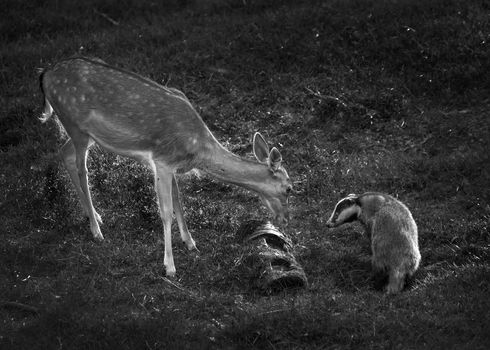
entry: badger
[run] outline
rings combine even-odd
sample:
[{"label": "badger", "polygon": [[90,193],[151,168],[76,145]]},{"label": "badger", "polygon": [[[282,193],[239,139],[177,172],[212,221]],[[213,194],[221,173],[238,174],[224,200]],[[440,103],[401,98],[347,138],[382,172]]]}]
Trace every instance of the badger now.
[{"label": "badger", "polygon": [[353,221],[358,220],[362,223],[371,242],[372,256],[372,267],[375,275],[388,275],[388,283],[385,290],[388,294],[396,294],[403,289],[407,278],[413,275],[419,266],[421,258],[418,242],[418,229],[410,211],[404,204],[390,195],[373,192],[369,192],[359,195],[351,194],[337,203],[326,225],[331,228]]}]

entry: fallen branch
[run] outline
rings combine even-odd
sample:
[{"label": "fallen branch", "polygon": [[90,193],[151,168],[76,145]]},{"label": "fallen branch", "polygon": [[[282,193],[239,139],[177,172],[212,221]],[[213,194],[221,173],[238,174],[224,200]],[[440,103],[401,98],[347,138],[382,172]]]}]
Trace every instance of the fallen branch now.
[{"label": "fallen branch", "polygon": [[169,279],[170,278],[164,277],[160,277],[160,279],[164,281],[182,292],[188,296],[197,300],[200,300],[201,298],[191,291],[188,290],[180,286]]},{"label": "fallen branch", "polygon": [[336,103],[341,105],[342,107],[346,108],[348,107],[347,104],[338,98],[334,96],[328,95],[322,95],[319,93],[314,91],[307,87],[305,89],[311,94],[323,100]]},{"label": "fallen branch", "polygon": [[101,16],[112,24],[116,26],[120,25],[119,24],[119,22],[113,19],[106,14],[98,11],[97,9],[94,9],[94,12],[99,15]]},{"label": "fallen branch", "polygon": [[35,307],[20,303],[16,302],[15,302],[3,301],[5,302],[0,302],[0,306],[6,308],[11,308],[18,309],[29,312],[37,314],[39,313],[39,309]]},{"label": "fallen branch", "polygon": [[424,145],[427,141],[431,139],[431,135],[430,135],[426,137],[422,140],[422,141],[413,145],[412,145],[407,146],[400,151],[405,152],[411,149],[419,148]]}]

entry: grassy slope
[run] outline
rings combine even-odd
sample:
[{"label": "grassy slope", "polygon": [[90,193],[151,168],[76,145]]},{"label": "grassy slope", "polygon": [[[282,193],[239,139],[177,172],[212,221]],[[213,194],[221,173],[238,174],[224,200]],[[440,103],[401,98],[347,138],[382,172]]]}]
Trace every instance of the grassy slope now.
[{"label": "grassy slope", "polygon": [[[8,1],[1,26],[0,103],[0,302],[15,301],[38,308],[38,313],[7,306],[0,307],[0,347],[15,348],[197,348],[348,348],[352,347],[449,348],[483,348],[489,344],[489,182],[490,110],[488,70],[489,8],[483,1],[335,1],[317,2],[246,1],[167,2],[105,1],[65,5],[63,1],[41,6],[35,1]],[[250,136],[260,129],[282,152],[298,192],[292,200],[293,221],[287,231],[296,243],[296,255],[310,277],[308,289],[263,297],[241,280],[238,263],[241,251],[233,236],[241,221],[266,215],[253,196],[242,190],[204,179],[182,180],[186,219],[201,250],[200,256],[189,255],[175,240],[176,280],[168,281],[164,276],[161,226],[156,210],[150,174],[140,166],[96,148],[90,153],[91,182],[97,208],[105,223],[102,228],[107,241],[99,245],[91,241],[87,222],[83,220],[66,174],[56,157],[61,140],[55,123],[40,125],[36,118],[41,108],[36,69],[77,53],[98,57],[184,91],[223,144],[241,155],[250,154]],[[369,280],[369,248],[358,224],[330,231],[323,226],[333,205],[343,194],[370,190],[384,191],[398,196],[411,208],[419,226],[423,265],[410,290],[396,297],[387,297],[374,290]],[[100,13],[118,21],[116,27]]]}]

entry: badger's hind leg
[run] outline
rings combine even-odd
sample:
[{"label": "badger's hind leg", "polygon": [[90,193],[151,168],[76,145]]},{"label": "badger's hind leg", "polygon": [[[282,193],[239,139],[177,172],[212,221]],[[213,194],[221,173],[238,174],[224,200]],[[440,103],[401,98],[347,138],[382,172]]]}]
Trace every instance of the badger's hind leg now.
[{"label": "badger's hind leg", "polygon": [[399,269],[400,268],[391,268],[389,272],[389,281],[387,286],[386,287],[386,293],[389,294],[396,294],[402,291],[403,288],[405,283],[406,274]]}]

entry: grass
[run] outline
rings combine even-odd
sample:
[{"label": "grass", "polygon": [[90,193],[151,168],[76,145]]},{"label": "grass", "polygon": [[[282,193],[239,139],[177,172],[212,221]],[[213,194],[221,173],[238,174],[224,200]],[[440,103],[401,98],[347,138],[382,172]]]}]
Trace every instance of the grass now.
[{"label": "grass", "polygon": [[[251,349],[438,348],[481,349],[489,347],[490,209],[488,42],[490,38],[489,6],[485,1],[374,1],[370,0],[292,1],[104,1],[73,2],[7,1],[0,29],[0,164],[0,347],[12,349],[109,349],[208,348]],[[93,242],[67,175],[57,156],[63,137],[55,123],[39,124],[42,101],[38,86],[37,69],[76,54],[99,57],[112,64],[136,72],[185,92],[219,140],[236,154],[249,155],[251,134],[259,130],[280,149],[296,189],[291,205],[293,220],[285,232],[293,238],[295,254],[309,278],[309,288],[264,296],[243,279],[238,263],[242,248],[233,235],[245,220],[264,218],[266,212],[249,192],[205,178],[183,178],[181,182],[186,220],[202,253],[190,254],[174,238],[177,278],[165,279],[161,223],[156,208],[151,174],[138,164],[94,147],[89,158],[90,180],[95,203],[104,220],[104,243]],[[324,224],[336,201],[345,194],[372,190],[392,193],[409,206],[419,226],[422,264],[409,289],[391,298],[374,289],[370,279],[369,246],[359,224],[328,230]]]}]

